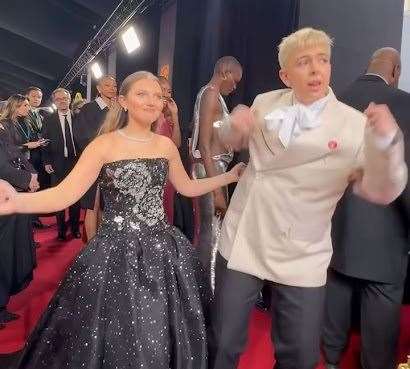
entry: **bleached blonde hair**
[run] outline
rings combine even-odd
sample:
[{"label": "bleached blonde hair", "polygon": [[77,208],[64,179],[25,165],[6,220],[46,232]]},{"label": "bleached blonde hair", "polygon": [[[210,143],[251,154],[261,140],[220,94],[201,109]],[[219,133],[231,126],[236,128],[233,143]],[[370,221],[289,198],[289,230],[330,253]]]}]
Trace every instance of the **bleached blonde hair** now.
[{"label": "bleached blonde hair", "polygon": [[291,54],[298,50],[314,46],[324,46],[328,48],[329,56],[331,55],[331,48],[333,45],[333,41],[327,33],[321,30],[316,29],[308,27],[299,30],[283,38],[281,42],[278,47],[279,52],[278,55],[279,64],[282,69],[288,61]]}]

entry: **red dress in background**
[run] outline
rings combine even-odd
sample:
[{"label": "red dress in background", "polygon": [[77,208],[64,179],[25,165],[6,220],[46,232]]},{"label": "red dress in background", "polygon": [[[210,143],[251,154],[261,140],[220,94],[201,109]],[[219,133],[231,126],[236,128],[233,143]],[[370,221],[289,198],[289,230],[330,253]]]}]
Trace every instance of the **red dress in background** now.
[{"label": "red dress in background", "polygon": [[[171,183],[168,180],[164,190],[164,197],[163,202],[165,211],[169,224],[173,224],[174,216],[174,200],[175,190]],[[157,121],[154,126],[153,131],[158,134],[165,136],[172,139],[172,136],[174,127],[173,123],[169,120],[165,118],[165,117],[162,113],[160,117]]]}]

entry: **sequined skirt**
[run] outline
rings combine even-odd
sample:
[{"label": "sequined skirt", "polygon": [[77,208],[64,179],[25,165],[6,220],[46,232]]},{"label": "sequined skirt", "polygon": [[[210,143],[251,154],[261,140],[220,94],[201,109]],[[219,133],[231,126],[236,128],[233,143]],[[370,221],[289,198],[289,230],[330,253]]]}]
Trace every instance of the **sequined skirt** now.
[{"label": "sequined skirt", "polygon": [[205,369],[207,365],[206,326],[206,313],[210,300],[210,290],[194,250],[185,237],[174,227],[165,224],[147,228],[139,232],[126,227],[120,231],[112,227],[104,227],[76,259],[31,336],[22,355],[18,368],[23,369],[83,368],[92,369],[102,368],[107,369],[143,368],[150,369]]}]

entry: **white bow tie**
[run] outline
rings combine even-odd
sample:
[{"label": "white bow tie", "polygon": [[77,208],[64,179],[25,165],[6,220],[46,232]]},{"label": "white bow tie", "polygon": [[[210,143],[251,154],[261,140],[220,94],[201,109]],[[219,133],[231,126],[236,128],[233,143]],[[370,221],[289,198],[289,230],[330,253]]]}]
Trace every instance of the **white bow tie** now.
[{"label": "white bow tie", "polygon": [[284,147],[287,148],[292,139],[300,134],[304,130],[316,128],[321,125],[320,115],[329,100],[333,94],[330,89],[329,94],[319,100],[308,106],[297,103],[295,105],[279,108],[266,115],[264,118],[266,122],[266,128],[269,130],[278,130],[278,137]]},{"label": "white bow tie", "polygon": [[264,117],[266,124],[266,128],[269,130],[278,130],[278,137],[284,147],[287,148],[292,138],[296,137],[300,134],[302,130],[311,129],[320,126],[321,122],[318,116],[317,111],[313,111],[304,105],[296,104],[296,105],[280,108],[273,111]]}]

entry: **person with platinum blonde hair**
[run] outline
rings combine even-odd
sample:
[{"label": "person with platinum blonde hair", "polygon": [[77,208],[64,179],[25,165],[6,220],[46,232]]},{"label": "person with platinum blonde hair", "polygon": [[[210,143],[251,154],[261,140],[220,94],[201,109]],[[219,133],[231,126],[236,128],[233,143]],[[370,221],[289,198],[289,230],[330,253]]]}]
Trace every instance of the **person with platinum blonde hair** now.
[{"label": "person with platinum blonde hair", "polygon": [[394,118],[386,106],[371,103],[363,114],[339,101],[329,86],[331,71],[331,39],[325,32],[306,27],[286,37],[279,46],[280,76],[287,88],[257,95],[251,108],[239,105],[222,121],[220,132],[222,141],[229,147],[237,149],[248,146],[250,154],[249,163],[237,186],[223,222],[216,261],[216,279],[213,329],[217,338],[214,369],[235,369],[247,340],[247,330],[250,313],[261,289],[266,282],[270,283],[272,296],[272,337],[275,349],[276,369],[314,369],[318,363],[327,269],[332,255],[331,232],[331,218],[337,203],[350,183],[356,194],[374,203],[388,204],[399,196],[407,183],[407,169],[403,156],[403,136]]},{"label": "person with platinum blonde hair", "polygon": [[291,54],[295,51],[299,49],[321,45],[327,50],[329,57],[331,54],[331,47],[333,46],[333,42],[329,35],[324,32],[324,31],[311,28],[304,28],[286,37],[284,37],[278,48],[278,59],[280,67],[284,68]]}]

